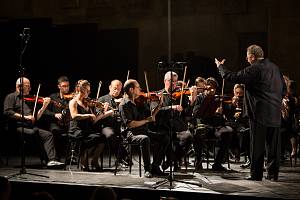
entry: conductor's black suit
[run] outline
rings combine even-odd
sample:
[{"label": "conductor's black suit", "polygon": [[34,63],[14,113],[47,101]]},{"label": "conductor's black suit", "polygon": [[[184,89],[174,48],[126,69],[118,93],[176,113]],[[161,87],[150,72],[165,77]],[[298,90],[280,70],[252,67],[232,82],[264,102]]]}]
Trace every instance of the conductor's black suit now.
[{"label": "conductor's black suit", "polygon": [[281,108],[282,98],[286,91],[286,87],[281,73],[278,67],[268,59],[260,59],[244,69],[238,72],[234,72],[227,70],[222,63],[219,67],[219,72],[224,79],[235,83],[245,84],[245,92],[244,105],[245,115],[249,117],[250,121],[251,141],[250,145],[251,159],[251,177],[255,180],[261,180],[263,176],[264,154],[266,146],[267,167],[266,165],[268,175],[278,177],[280,160],[280,150],[281,142],[280,135],[281,113]]}]

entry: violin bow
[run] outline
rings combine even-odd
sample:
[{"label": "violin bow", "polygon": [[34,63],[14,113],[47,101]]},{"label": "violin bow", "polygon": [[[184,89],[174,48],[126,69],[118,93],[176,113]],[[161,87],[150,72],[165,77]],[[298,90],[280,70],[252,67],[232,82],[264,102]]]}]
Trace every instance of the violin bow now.
[{"label": "violin bow", "polygon": [[127,75],[127,79],[126,80],[130,79],[129,78],[130,70],[128,70]]},{"label": "violin bow", "polygon": [[188,79],[186,86],[186,88],[188,88],[190,81],[190,79]]},{"label": "violin bow", "polygon": [[[146,71],[144,71],[145,83],[146,84],[147,96],[150,97],[150,93],[148,83],[147,75]],[[151,110],[151,115],[154,116],[158,113],[159,110],[157,108],[158,108],[158,107],[153,110]],[[161,102],[163,100],[161,97]]]},{"label": "violin bow", "polygon": [[148,98],[150,93],[149,90],[149,86],[148,85],[147,74],[145,70],[144,73],[146,87]]},{"label": "violin bow", "polygon": [[180,107],[182,104],[183,96],[183,92],[185,80],[187,67],[186,65],[185,67],[183,79],[183,83],[181,87],[181,91],[180,102]]},{"label": "violin bow", "polygon": [[35,101],[33,112],[33,116],[35,116],[36,108],[37,103],[40,89],[41,83],[40,85],[39,83],[38,88]]},{"label": "violin bow", "polygon": [[100,79],[97,92],[96,100],[98,100],[100,92],[101,84],[102,86],[102,81]]}]

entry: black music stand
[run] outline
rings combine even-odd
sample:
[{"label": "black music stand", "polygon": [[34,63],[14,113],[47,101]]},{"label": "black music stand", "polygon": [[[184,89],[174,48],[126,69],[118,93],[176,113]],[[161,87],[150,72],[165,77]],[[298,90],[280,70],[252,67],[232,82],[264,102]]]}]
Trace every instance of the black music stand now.
[{"label": "black music stand", "polygon": [[[21,148],[21,167],[20,172],[12,175],[6,176],[8,179],[25,174],[27,174],[41,177],[48,178],[50,177],[48,176],[31,173],[29,173],[26,171],[25,162],[25,145],[24,126],[24,101],[23,80],[25,72],[25,68],[23,66],[23,56],[28,44],[28,42],[30,38],[30,28],[23,28],[23,32],[18,36],[20,36],[22,40],[21,45],[21,50],[19,59],[20,59],[19,69],[20,79],[20,97],[22,101],[21,112],[21,119],[22,124],[21,135],[21,143],[22,141]],[[26,177],[21,177],[24,178]]]},{"label": "black music stand", "polygon": [[[173,166],[173,160],[171,160],[170,165],[170,171],[168,177],[163,180],[159,181],[152,185],[153,188],[155,189],[167,183],[169,183],[169,188],[172,189],[173,187],[173,182],[178,182],[188,184],[195,185],[199,187],[202,187],[202,184],[198,183],[193,183],[185,181],[175,179],[174,175]],[[172,88],[173,82],[173,75],[172,73],[174,69],[181,70],[183,69],[183,64],[187,64],[184,62],[177,62],[168,66],[171,66],[168,68],[165,67],[161,68],[161,61],[158,66],[159,68],[159,70],[166,70],[171,71],[171,86]],[[173,126],[174,112],[172,108],[171,108],[170,125],[169,129],[170,143],[172,150],[174,146],[173,135]],[[170,97],[170,106],[172,107],[173,105],[172,98],[171,99]],[[173,89],[171,89],[170,94],[171,97],[172,97],[173,91]]]}]

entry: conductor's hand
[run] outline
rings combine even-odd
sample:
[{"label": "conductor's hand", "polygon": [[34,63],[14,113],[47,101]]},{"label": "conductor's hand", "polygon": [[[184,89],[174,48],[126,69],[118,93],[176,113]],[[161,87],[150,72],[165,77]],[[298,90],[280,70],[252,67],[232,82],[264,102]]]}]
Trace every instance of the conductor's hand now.
[{"label": "conductor's hand", "polygon": [[215,64],[217,65],[218,69],[221,64],[223,65],[226,60],[224,59],[221,60],[223,61],[219,61],[216,57],[215,60]]}]

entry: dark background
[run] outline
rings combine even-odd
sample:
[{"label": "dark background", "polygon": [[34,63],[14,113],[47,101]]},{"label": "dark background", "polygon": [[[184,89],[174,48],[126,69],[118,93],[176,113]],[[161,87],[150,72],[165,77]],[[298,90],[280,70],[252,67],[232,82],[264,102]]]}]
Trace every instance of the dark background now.
[{"label": "dark background", "polygon": [[[179,74],[179,79],[183,78],[183,66],[169,66],[162,68],[157,64],[161,61],[168,62],[168,0],[146,0],[48,0],[44,1],[32,0],[5,0],[0,2],[0,42],[1,88],[0,99],[2,104],[6,94],[15,90],[15,83],[20,74],[20,54],[22,43],[20,35],[25,27],[30,28],[30,39],[26,50],[23,56],[23,66],[26,76],[31,80],[32,88],[32,94],[36,93],[39,84],[41,83],[40,96],[46,96],[57,91],[57,78],[62,75],[69,76],[72,91],[75,83],[79,79],[86,79],[91,82],[92,90],[91,96],[96,97],[99,80],[103,82],[100,95],[106,94],[111,80],[118,79],[124,82],[130,69],[130,77],[138,80],[144,90],[146,89],[144,75],[146,71],[150,90],[157,90],[163,88],[163,74],[171,68]],[[188,67],[186,77],[192,86],[196,77],[201,76],[205,78],[211,76],[217,79],[221,85],[222,81],[215,67],[214,58],[226,58],[226,63],[231,70],[238,70],[244,68],[247,64],[245,59],[247,47],[252,44],[257,44],[262,46],[267,57],[279,65],[282,72],[288,75],[297,82],[300,77],[297,61],[300,44],[300,14],[298,10],[300,2],[295,0],[280,1],[276,0],[171,0],[171,61],[186,62]],[[232,93],[232,83],[225,82],[224,93]]]}]

